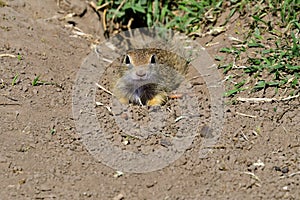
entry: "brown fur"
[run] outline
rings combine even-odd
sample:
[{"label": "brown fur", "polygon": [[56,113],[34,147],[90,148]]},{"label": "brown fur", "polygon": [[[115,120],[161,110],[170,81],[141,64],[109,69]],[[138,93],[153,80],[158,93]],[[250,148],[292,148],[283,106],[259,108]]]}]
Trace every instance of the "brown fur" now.
[{"label": "brown fur", "polygon": [[114,93],[122,103],[131,103],[154,106],[163,104],[167,98],[167,94],[178,87],[183,80],[187,70],[187,64],[186,60],[171,52],[158,49],[136,49],[128,51],[124,57],[118,72],[119,78],[114,87]]}]

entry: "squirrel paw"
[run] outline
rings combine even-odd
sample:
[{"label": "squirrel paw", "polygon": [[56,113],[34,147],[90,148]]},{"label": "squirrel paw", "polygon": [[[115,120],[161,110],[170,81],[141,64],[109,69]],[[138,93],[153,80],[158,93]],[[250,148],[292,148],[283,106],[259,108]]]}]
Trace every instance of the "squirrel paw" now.
[{"label": "squirrel paw", "polygon": [[158,94],[156,95],[151,99],[147,102],[147,106],[159,106],[165,103],[167,98],[167,95],[163,93],[164,94]]},{"label": "squirrel paw", "polygon": [[129,100],[127,98],[123,97],[122,97],[118,99],[122,104],[129,104]]}]

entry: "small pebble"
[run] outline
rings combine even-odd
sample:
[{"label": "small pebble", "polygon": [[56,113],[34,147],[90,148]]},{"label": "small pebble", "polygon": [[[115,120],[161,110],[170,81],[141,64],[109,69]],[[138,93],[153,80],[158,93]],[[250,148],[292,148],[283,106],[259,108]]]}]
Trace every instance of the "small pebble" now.
[{"label": "small pebble", "polygon": [[282,189],[287,191],[288,190],[288,186],[284,186]]},{"label": "small pebble", "polygon": [[289,168],[286,166],[287,167],[283,167],[281,170],[282,173],[288,173],[289,172]]},{"label": "small pebble", "polygon": [[120,200],[124,199],[124,195],[120,193],[121,194],[119,194],[112,199],[114,200]]},{"label": "small pebble", "polygon": [[154,182],[146,184],[146,187],[149,188],[150,188],[157,184],[157,181],[154,181]]},{"label": "small pebble", "polygon": [[36,89],[34,89],[32,90],[33,94],[38,94],[38,90]]},{"label": "small pebble", "polygon": [[274,166],[274,170],[277,171],[281,171],[281,168],[277,166]]},{"label": "small pebble", "polygon": [[124,112],[121,114],[121,118],[125,120],[128,120],[128,114]]},{"label": "small pebble", "polygon": [[23,92],[27,92],[28,91],[28,87],[24,86],[25,87],[22,87]]}]

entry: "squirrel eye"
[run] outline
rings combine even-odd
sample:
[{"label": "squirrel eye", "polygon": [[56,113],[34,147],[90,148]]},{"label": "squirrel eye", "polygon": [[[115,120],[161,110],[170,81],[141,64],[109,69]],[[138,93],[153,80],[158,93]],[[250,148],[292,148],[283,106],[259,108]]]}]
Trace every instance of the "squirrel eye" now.
[{"label": "squirrel eye", "polygon": [[130,57],[127,55],[126,55],[124,60],[125,64],[131,64]]},{"label": "squirrel eye", "polygon": [[150,62],[150,64],[155,64],[156,63],[156,59],[155,55],[151,55]]}]

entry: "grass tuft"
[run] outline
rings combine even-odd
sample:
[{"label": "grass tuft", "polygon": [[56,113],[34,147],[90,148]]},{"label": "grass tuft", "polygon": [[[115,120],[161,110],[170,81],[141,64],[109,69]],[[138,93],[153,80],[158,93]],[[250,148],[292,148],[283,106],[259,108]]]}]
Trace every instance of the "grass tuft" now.
[{"label": "grass tuft", "polygon": [[[245,0],[231,0],[227,1],[217,0],[202,1],[194,0],[165,1],[135,0],[128,1],[122,0],[111,1],[105,0],[99,0],[98,3],[105,15],[105,30],[110,33],[115,33],[127,28],[162,26],[185,33],[191,36],[202,36],[206,33],[218,29],[223,30],[224,26],[231,25],[234,20],[230,21],[234,16],[238,16],[240,23],[237,27],[235,33],[241,35],[242,39],[233,38],[238,44],[233,45],[220,49],[220,52],[230,56],[215,56],[216,60],[220,63],[218,67],[223,69],[224,74],[228,74],[231,78],[227,79],[229,86],[226,96],[233,96],[243,91],[254,92],[273,88],[276,94],[287,92],[291,95],[296,95],[299,91],[300,65],[299,67],[300,47],[299,37],[300,31],[300,5],[299,0],[288,0],[284,1],[272,0],[257,0],[253,1]],[[227,16],[220,26],[217,22],[225,12]],[[237,71],[243,73],[237,75]]]},{"label": "grass tuft", "polygon": [[[299,61],[300,50],[299,33],[300,31],[298,22],[300,14],[299,8],[300,8],[299,4],[297,0],[290,0],[281,2],[273,0],[268,1],[254,1],[255,6],[251,9],[245,6],[239,8],[241,13],[246,12],[248,16],[252,16],[252,21],[249,25],[249,29],[245,37],[244,46],[233,46],[221,49],[220,52],[231,55],[238,64],[243,67],[243,72],[253,79],[249,84],[250,93],[270,88],[274,88],[275,92],[282,91],[289,91],[289,95],[294,95],[299,92],[299,74],[300,70]],[[236,63],[230,62],[220,66],[225,74],[240,68],[239,67],[233,68],[232,66]],[[235,83],[225,95],[228,93],[233,96],[241,91],[237,89]],[[231,91],[238,91],[234,93]]]}]

